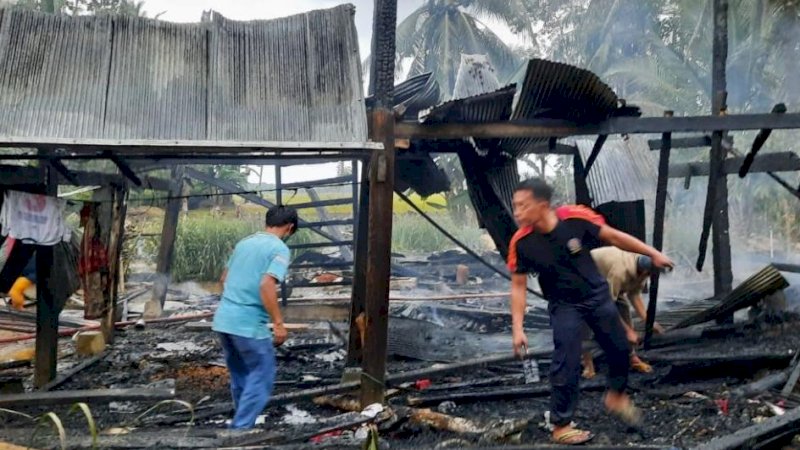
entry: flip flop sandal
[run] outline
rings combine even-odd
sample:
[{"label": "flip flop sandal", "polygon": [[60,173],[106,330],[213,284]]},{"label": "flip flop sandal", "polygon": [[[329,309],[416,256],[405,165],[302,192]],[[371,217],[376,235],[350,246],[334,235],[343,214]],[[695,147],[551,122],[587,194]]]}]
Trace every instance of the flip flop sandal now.
[{"label": "flip flop sandal", "polygon": [[640,409],[633,405],[633,403],[629,403],[624,407],[617,410],[608,410],[610,414],[615,416],[629,426],[634,427],[638,427],[641,423],[642,417],[642,413]]},{"label": "flip flop sandal", "polygon": [[631,368],[640,373],[651,373],[653,370],[651,365],[642,361],[640,361],[635,363],[631,363]]},{"label": "flip flop sandal", "polygon": [[[552,442],[556,444],[569,445],[581,445],[586,443],[592,440],[594,436],[591,432],[584,430],[576,429],[563,433],[557,437],[551,437]],[[584,436],[584,438],[577,440],[572,440],[580,436]]]}]

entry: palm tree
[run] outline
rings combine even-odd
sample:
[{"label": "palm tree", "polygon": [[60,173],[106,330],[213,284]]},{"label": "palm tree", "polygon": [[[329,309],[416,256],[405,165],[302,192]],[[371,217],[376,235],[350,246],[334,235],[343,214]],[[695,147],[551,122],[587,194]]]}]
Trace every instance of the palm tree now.
[{"label": "palm tree", "polygon": [[455,83],[456,72],[460,63],[461,54],[486,54],[498,72],[500,80],[509,77],[517,67],[519,62],[512,49],[485,25],[480,19],[492,19],[506,24],[513,32],[529,38],[534,36],[530,12],[527,0],[426,0],[424,4],[400,23],[397,29],[397,59],[412,58],[409,77],[431,71],[440,85],[440,90],[446,98],[450,96]]}]

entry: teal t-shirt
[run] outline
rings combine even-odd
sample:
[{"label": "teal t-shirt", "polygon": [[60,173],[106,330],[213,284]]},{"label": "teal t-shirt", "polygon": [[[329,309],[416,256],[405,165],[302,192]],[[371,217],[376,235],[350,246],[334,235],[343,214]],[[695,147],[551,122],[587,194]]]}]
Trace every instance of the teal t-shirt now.
[{"label": "teal t-shirt", "polygon": [[273,276],[278,282],[283,281],[288,269],[290,253],[285,243],[275,235],[265,232],[259,232],[240,241],[236,246],[226,266],[227,272],[220,304],[214,316],[213,327],[214,331],[255,339],[272,339],[272,334],[268,326],[270,317],[263,305],[260,294],[260,283],[265,275]]}]

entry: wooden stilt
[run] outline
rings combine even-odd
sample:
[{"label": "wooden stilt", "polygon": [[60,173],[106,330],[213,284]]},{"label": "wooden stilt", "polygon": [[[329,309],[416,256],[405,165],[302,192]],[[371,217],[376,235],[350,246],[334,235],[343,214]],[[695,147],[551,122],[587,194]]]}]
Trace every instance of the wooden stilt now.
[{"label": "wooden stilt", "polygon": [[361,405],[384,401],[386,360],[388,339],[389,286],[391,259],[391,247],[394,182],[395,171],[393,95],[394,79],[395,41],[397,0],[375,0],[372,51],[372,64],[370,80],[370,91],[375,99],[375,105],[369,117],[371,140],[383,143],[385,149],[373,151],[369,168],[370,193],[369,198],[369,216],[366,297],[365,309],[366,317],[366,334],[364,342],[361,381]]}]

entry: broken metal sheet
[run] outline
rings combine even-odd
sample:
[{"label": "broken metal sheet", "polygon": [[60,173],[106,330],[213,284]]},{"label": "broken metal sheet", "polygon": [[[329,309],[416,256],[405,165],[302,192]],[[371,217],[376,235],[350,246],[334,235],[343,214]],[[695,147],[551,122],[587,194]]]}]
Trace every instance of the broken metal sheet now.
[{"label": "broken metal sheet", "polygon": [[[645,200],[647,207],[647,211],[652,211],[655,198],[655,185],[653,181],[657,176],[657,158],[649,149],[645,138],[637,135],[625,138],[609,137],[605,143],[590,171],[586,180],[589,188],[593,206],[615,201],[622,202]],[[579,149],[582,160],[585,164],[591,153],[595,141],[588,139],[574,139],[572,143]]]},{"label": "broken metal sheet", "polygon": [[[587,70],[565,64],[539,59],[530,59],[522,82],[511,119],[555,119],[568,120],[580,124],[599,122],[618,112],[618,98],[611,88],[601,81],[598,76]],[[505,151],[515,156],[523,155],[547,142],[547,138],[531,138],[527,139],[501,139],[500,147]]]}]

